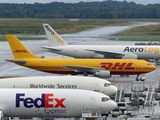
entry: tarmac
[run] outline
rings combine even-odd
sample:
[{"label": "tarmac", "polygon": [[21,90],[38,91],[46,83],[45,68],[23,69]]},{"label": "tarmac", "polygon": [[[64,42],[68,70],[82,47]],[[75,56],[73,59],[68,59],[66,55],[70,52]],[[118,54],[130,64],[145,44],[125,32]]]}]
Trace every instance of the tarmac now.
[{"label": "tarmac", "polygon": [[[77,44],[92,45],[90,44],[97,45],[105,45],[118,44],[129,45],[133,45],[137,42],[133,41],[128,41],[108,40],[106,39],[109,35],[118,32],[138,26],[142,25],[156,24],[160,24],[158,23],[138,23],[133,25],[122,27],[115,27],[117,26],[109,27],[105,27],[99,28],[92,30],[90,30],[83,32],[72,34],[66,34],[61,37],[65,39],[68,44],[73,44],[71,45]],[[42,72],[19,66],[13,63],[12,63],[5,61],[6,60],[4,59],[13,58],[8,42],[4,41],[0,42],[0,77],[4,77],[25,76],[53,76],[57,75],[59,76],[58,74],[54,74]],[[160,78],[160,65],[156,65],[157,69],[155,71],[145,74],[145,76],[146,80],[144,82],[140,81],[136,81],[136,76],[132,75],[128,77],[120,77],[119,75],[115,75],[110,78],[111,79],[105,79],[110,81],[120,89],[122,88],[123,89],[125,93],[131,93],[133,89],[136,90],[142,89],[143,85],[146,87],[150,86],[154,86],[155,88],[159,87],[160,83],[159,84]],[[45,56],[45,58],[62,58],[62,55],[60,55],[52,53],[45,51],[40,47],[45,46],[49,46],[49,41],[47,40],[27,40],[23,41],[20,41],[28,48],[37,56]],[[120,118],[113,118],[111,116],[107,117],[107,120],[120,120]],[[153,101],[157,104],[157,108],[155,105],[155,109],[154,111],[159,111],[158,107],[159,103],[159,101]],[[149,110],[152,108],[154,110],[154,106],[146,106],[145,108]],[[144,112],[143,108],[138,111],[140,112]],[[64,58],[69,58],[71,57],[64,56]],[[78,38],[77,35],[80,36],[84,36]],[[111,31],[110,27],[111,28],[113,29]],[[109,31],[108,33],[106,32]],[[143,41],[138,41],[141,42]],[[64,75],[59,75],[62,76]]]}]

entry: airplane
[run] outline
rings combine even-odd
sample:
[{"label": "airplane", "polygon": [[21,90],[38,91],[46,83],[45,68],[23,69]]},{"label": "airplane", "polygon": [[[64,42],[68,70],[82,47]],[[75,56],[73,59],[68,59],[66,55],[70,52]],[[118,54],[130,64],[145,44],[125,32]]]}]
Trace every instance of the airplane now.
[{"label": "airplane", "polygon": [[12,35],[6,35],[9,44],[11,49],[14,56],[14,58],[7,59],[6,61],[12,62],[18,65],[45,72],[61,74],[70,74],[74,75],[83,74],[85,77],[89,74],[91,74],[98,77],[104,78],[108,78],[112,75],[137,75],[137,81],[139,75],[142,74],[150,72],[156,69],[156,67],[150,63],[142,60],[128,59],[61,59],[41,58],[36,56],[23,45],[16,36]]},{"label": "airplane", "polygon": [[90,115],[98,114],[100,115],[104,113],[109,113],[107,112],[111,111],[117,107],[117,103],[110,99],[110,97],[106,95],[101,93],[88,90],[72,89],[16,89],[18,88],[13,89],[9,89],[1,88],[0,91],[1,96],[0,101],[0,116],[1,120],[5,117],[57,117],[82,117],[86,112]]},{"label": "airplane", "polygon": [[91,77],[75,76],[36,76],[32,77],[24,77],[6,78],[0,79],[0,88],[23,88],[40,89],[79,89],[90,90],[98,92],[100,92],[109,96],[110,96],[116,93],[117,91],[117,87],[116,87],[110,82],[106,80],[95,77]]},{"label": "airplane", "polygon": [[50,44],[50,46],[45,46],[41,47],[48,51],[51,52],[55,53],[72,57],[77,58],[90,58],[95,59],[93,58],[104,59],[160,59],[160,46],[154,45],[156,46],[147,45],[143,46],[131,45],[68,45],[57,33],[49,24],[43,24],[44,29],[49,40]]}]

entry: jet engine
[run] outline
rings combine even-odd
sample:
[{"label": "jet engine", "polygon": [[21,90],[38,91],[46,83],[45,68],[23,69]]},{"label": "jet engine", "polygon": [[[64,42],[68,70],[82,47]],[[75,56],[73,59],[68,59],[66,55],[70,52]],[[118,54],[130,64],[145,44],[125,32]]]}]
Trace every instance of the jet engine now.
[{"label": "jet engine", "polygon": [[101,54],[96,54],[98,55],[94,56],[94,58],[98,58],[101,59],[105,58],[105,56]]},{"label": "jet engine", "polygon": [[110,76],[110,71],[102,70],[100,71],[98,71],[94,73],[94,77],[95,76],[102,78],[109,78]]},{"label": "jet engine", "polygon": [[126,54],[121,58],[124,59],[137,59],[137,55],[135,54]]}]

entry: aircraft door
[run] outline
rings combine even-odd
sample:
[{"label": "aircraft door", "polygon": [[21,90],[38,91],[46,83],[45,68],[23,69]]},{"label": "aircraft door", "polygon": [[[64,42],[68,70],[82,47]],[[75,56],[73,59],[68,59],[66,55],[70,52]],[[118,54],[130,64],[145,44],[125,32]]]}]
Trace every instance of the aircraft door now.
[{"label": "aircraft door", "polygon": [[142,70],[143,68],[142,67],[142,63],[141,62],[137,62],[136,65],[136,70]]},{"label": "aircraft door", "polygon": [[97,83],[95,83],[94,87],[94,91],[99,92],[99,84]]},{"label": "aircraft door", "polygon": [[95,98],[96,97],[92,96],[90,98],[90,106],[93,107],[95,106]]}]

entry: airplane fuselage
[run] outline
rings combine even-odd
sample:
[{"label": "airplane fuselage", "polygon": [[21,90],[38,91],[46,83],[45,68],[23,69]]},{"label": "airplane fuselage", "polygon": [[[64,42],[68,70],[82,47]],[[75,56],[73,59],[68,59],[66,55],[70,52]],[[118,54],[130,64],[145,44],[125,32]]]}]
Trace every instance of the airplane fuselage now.
[{"label": "airplane fuselage", "polygon": [[22,88],[39,89],[81,89],[95,91],[103,93],[110,96],[111,95],[116,93],[117,92],[117,88],[108,81],[96,77],[92,77],[74,76],[36,76],[34,77],[22,77],[8,78],[0,79],[0,88]]},{"label": "airplane fuselage", "polygon": [[61,51],[52,50],[50,49],[49,51],[54,53],[58,53],[59,54],[68,56],[78,58],[119,58],[122,56],[113,56],[112,52],[113,53],[126,54],[133,54],[137,55],[137,59],[160,59],[160,46],[144,46],[122,45],[66,45],[62,46],[56,46],[53,48],[62,49]]},{"label": "airplane fuselage", "polygon": [[[28,58],[24,59],[27,62],[24,64],[16,64],[23,66],[38,70],[46,72],[61,74],[83,74],[83,72],[74,70],[75,69],[67,69],[63,66],[67,66],[90,67],[94,69],[95,68],[102,68],[110,72],[111,75],[137,75],[147,73],[152,71],[156,69],[156,67],[148,62],[142,60],[122,59],[83,59],[43,59],[41,58],[37,59],[31,58],[33,59],[26,59]],[[12,59],[15,60],[17,59]],[[11,58],[10,60],[12,60]]]},{"label": "airplane fuselage", "polygon": [[[101,113],[109,112],[117,107],[117,104],[106,95],[97,92],[85,90],[62,89],[11,89],[0,89],[0,95],[1,93],[0,102],[0,106],[1,110],[0,111],[3,113],[4,117],[56,117],[80,117],[82,116],[82,112],[90,112],[94,114],[98,112]],[[0,119],[2,116],[1,115],[0,113]]]}]

